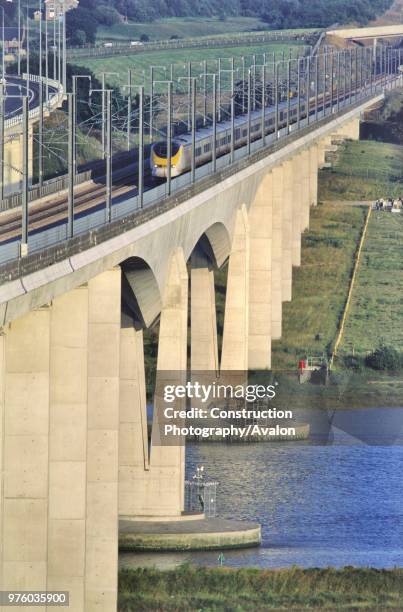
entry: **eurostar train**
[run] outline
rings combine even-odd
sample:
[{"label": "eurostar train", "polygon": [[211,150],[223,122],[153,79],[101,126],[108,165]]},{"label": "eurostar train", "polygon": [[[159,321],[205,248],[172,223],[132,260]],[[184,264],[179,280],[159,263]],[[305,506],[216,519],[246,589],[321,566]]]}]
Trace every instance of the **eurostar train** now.
[{"label": "eurostar train", "polygon": [[[190,170],[191,165],[192,136],[189,132],[172,139],[171,166],[171,178],[176,177]],[[197,129],[196,136],[195,163],[196,167],[211,161],[212,153],[213,127]],[[167,177],[167,141],[159,141],[152,146],[150,160],[152,175],[161,178]],[[216,132],[216,156],[218,157],[229,152],[231,148],[231,120],[217,123]],[[248,115],[244,114],[235,118],[235,149],[247,144],[248,136]],[[259,110],[251,112],[251,141],[261,138],[262,122],[262,112]],[[265,129],[266,135],[275,131],[275,109],[272,105],[266,108],[265,123]],[[287,125],[288,103],[286,101],[279,104],[278,126],[279,130]],[[290,124],[297,122],[298,103],[295,98],[290,104]],[[306,116],[306,101],[301,98],[301,120]]]}]

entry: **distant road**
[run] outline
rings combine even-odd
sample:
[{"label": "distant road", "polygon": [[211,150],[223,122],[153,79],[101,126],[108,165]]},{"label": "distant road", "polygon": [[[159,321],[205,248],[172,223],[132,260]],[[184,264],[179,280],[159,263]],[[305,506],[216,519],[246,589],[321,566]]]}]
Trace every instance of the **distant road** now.
[{"label": "distant road", "polygon": [[[34,109],[39,103],[39,84],[35,82],[30,82],[28,87],[25,79],[7,75],[6,80],[6,92],[7,96],[24,96],[28,95],[29,99],[29,110]],[[16,116],[22,112],[22,97],[7,97],[5,105],[5,118],[6,120]],[[56,93],[56,88],[49,87],[49,93]]]},{"label": "distant road", "polygon": [[148,42],[133,46],[128,42],[115,42],[100,46],[72,47],[67,50],[67,59],[70,60],[82,58],[92,58],[111,57],[119,55],[134,55],[151,51],[192,48],[207,48],[230,47],[250,44],[252,45],[295,40],[306,41],[320,37],[321,30],[312,30],[304,31],[271,31],[251,33],[240,33],[236,35],[226,36],[206,37]]}]

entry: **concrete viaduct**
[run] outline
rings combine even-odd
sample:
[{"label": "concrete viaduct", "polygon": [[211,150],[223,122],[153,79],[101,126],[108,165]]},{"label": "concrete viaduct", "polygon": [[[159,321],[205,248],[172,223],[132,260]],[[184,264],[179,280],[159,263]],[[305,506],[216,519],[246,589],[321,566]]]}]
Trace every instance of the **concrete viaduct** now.
[{"label": "concrete viaduct", "polygon": [[[75,612],[112,611],[117,608],[118,518],[179,520],[183,514],[184,447],[148,446],[143,331],[159,319],[158,372],[187,369],[188,302],[190,298],[191,369],[224,370],[271,369],[271,341],[282,336],[282,303],[292,299],[292,272],[301,262],[301,236],[309,227],[310,208],[317,205],[318,169],[324,164],[326,151],[341,139],[359,139],[360,113],[383,97],[379,94],[305,129],[265,153],[259,152],[235,172],[188,193],[185,199],[173,197],[170,205],[157,207],[158,214],[145,214],[142,222],[92,241],[90,248],[74,248],[64,257],[55,251],[52,262],[41,252],[31,261],[4,268],[0,293],[0,470],[1,474],[0,535],[0,582],[9,589],[40,590],[70,590],[70,609]],[[228,276],[221,363],[218,363],[217,334],[213,270],[228,261]]]}]

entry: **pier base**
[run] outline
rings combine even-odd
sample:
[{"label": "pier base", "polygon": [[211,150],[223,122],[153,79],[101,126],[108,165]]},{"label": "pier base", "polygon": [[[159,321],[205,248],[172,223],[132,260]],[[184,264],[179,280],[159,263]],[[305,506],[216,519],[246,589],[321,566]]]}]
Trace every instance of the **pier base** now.
[{"label": "pier base", "polygon": [[156,552],[235,549],[261,545],[261,526],[254,523],[216,518],[198,520],[159,522],[143,522],[124,520],[119,520],[119,551],[152,551]]}]

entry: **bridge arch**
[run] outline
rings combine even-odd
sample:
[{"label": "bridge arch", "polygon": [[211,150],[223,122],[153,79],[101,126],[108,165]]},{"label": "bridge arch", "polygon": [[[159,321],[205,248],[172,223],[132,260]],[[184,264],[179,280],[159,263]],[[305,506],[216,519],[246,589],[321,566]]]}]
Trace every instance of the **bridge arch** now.
[{"label": "bridge arch", "polygon": [[231,241],[230,234],[226,226],[221,222],[216,222],[206,228],[193,243],[187,253],[185,253],[185,259],[188,260],[197,247],[203,251],[214,267],[220,268],[229,256],[231,249]]},{"label": "bridge arch", "polygon": [[160,291],[156,277],[152,269],[144,259],[138,256],[134,256],[127,259],[120,264],[122,271],[122,308],[124,313],[134,320],[135,326],[139,328],[149,328],[156,320],[160,314],[162,306],[162,300]]}]

